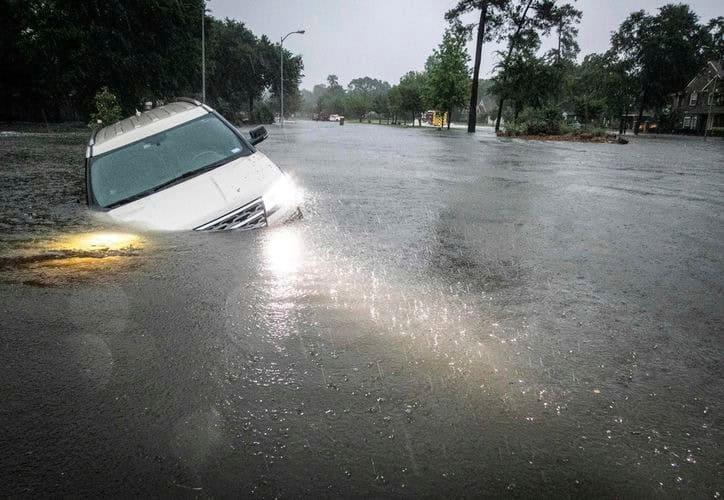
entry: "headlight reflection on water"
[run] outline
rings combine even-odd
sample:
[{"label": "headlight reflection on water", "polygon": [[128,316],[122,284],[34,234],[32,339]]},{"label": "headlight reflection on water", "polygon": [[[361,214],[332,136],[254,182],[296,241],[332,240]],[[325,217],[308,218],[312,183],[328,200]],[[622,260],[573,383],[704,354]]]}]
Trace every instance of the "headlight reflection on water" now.
[{"label": "headlight reflection on water", "polygon": [[135,234],[114,232],[93,232],[74,235],[63,238],[57,244],[49,243],[48,249],[68,250],[82,252],[92,252],[115,251],[138,249],[143,246],[141,237]]},{"label": "headlight reflection on water", "polygon": [[[459,381],[466,392],[506,397],[507,404],[529,417],[561,404],[562,394],[543,383],[533,362],[538,354],[524,349],[529,333],[526,320],[516,328],[503,328],[489,302],[490,296],[463,283],[452,284],[398,272],[383,262],[366,260],[345,255],[344,248],[334,236],[320,237],[297,226],[283,226],[265,231],[262,241],[264,301],[260,324],[264,325],[263,337],[280,352],[295,346],[289,338],[298,338],[300,349],[306,353],[309,336],[337,351],[352,345],[361,350],[367,346],[377,356],[384,349],[386,360],[375,362],[381,380],[388,375],[389,363],[408,367],[425,366],[430,389],[447,386],[449,380]],[[235,310],[237,318],[246,317],[247,311]]]},{"label": "headlight reflection on water", "polygon": [[101,231],[97,232],[73,234],[62,234],[46,240],[36,240],[27,246],[19,247],[5,255],[1,256],[2,268],[16,279],[25,282],[33,282],[45,285],[54,285],[82,279],[91,279],[98,275],[119,270],[126,267],[145,245],[144,239],[139,235],[120,232]]},{"label": "headlight reflection on water", "polygon": [[300,270],[303,260],[303,243],[302,238],[298,230],[292,227],[282,227],[270,231],[264,243],[266,266],[272,273],[279,278],[285,278],[290,277]]}]

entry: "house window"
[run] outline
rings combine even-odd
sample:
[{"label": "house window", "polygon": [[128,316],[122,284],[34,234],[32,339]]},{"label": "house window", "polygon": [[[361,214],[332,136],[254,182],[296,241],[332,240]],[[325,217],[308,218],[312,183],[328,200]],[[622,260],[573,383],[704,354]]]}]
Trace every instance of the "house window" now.
[{"label": "house window", "polygon": [[720,128],[724,127],[724,114],[715,114],[713,118],[713,127]]},{"label": "house window", "polygon": [[690,128],[691,117],[689,116],[685,116],[683,122],[683,128],[686,129]]},{"label": "house window", "polygon": [[697,117],[696,115],[691,117],[691,129],[693,129],[693,130],[697,128],[698,116]]},{"label": "house window", "polygon": [[693,91],[690,97],[689,104],[690,106],[694,106],[697,104],[698,98],[698,93]]}]

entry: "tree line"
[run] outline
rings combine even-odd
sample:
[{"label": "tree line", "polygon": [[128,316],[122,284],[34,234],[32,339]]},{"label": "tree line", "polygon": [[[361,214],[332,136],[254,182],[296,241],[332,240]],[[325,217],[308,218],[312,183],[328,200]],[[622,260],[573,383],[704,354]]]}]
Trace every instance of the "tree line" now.
[{"label": "tree line", "polygon": [[336,75],[329,75],[326,84],[315,85],[312,91],[302,90],[302,112],[309,116],[323,119],[333,114],[339,114],[359,119],[385,121],[395,124],[409,121],[413,126],[416,119],[420,125],[424,111],[433,108],[448,112],[449,116],[463,104],[469,88],[468,54],[465,48],[465,36],[448,29],[444,35],[443,40],[428,58],[423,72],[410,71],[402,76],[398,84],[392,86],[387,82],[368,77],[354,78],[346,89],[341,86]]},{"label": "tree line", "polygon": [[[568,116],[580,124],[601,127],[624,127],[624,116],[635,113],[637,124],[647,110],[654,111],[663,130],[673,128],[676,118],[669,102],[669,95],[683,89],[708,60],[720,60],[724,53],[724,18],[719,17],[703,23],[687,4],[668,4],[653,13],[638,11],[631,13],[611,36],[610,48],[602,54],[589,54],[578,64],[578,29],[583,13],[572,4],[553,0],[459,0],[445,15],[447,26],[440,45],[427,60],[423,72],[407,72],[395,85],[368,77],[356,78],[344,89],[335,75],[330,75],[326,84],[316,85],[312,91],[302,90],[302,111],[308,115],[343,114],[354,118],[383,119],[392,122],[421,120],[424,110],[433,109],[467,115],[468,131],[474,131],[479,120],[491,120],[497,132],[504,120],[508,129],[518,129],[532,133],[558,133]],[[491,41],[503,45],[491,80],[479,80],[482,46]],[[473,38],[475,43],[472,73],[467,69],[469,59],[464,43]],[[546,39],[553,49],[542,51]],[[480,108],[483,101],[489,104],[485,110]]]},{"label": "tree line", "polygon": [[[0,65],[5,73],[0,80],[0,120],[54,121],[69,120],[85,121],[94,110],[94,97],[105,88],[116,97],[125,115],[142,108],[144,102],[167,101],[179,96],[202,97],[201,58],[202,18],[206,36],[206,101],[231,117],[271,121],[277,105],[280,85],[280,46],[265,36],[256,36],[242,22],[216,19],[206,13],[204,0],[146,0],[142,2],[117,0],[1,0],[0,5]],[[284,50],[284,77],[285,107],[293,112],[299,101],[299,84],[304,71],[302,57]]]}]

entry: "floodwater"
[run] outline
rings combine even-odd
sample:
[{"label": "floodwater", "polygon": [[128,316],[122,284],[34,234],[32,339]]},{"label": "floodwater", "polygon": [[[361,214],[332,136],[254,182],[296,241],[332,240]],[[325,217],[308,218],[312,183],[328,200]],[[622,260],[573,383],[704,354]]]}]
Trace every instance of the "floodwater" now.
[{"label": "floodwater", "polygon": [[296,178],[307,194],[301,222],[252,232],[148,234],[104,226],[80,205],[85,132],[0,135],[0,391],[0,482],[6,495],[33,495],[238,497],[359,496],[627,496],[720,498],[724,488],[722,441],[724,274],[724,142],[648,137],[624,145],[502,141],[485,132],[419,130],[372,125],[299,122],[271,130],[261,149]]}]

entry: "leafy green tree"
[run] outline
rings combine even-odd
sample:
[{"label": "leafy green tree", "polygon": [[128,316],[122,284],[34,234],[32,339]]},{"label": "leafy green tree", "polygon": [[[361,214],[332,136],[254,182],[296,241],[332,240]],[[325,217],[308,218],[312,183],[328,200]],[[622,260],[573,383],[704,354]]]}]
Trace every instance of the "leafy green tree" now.
[{"label": "leafy green tree", "polygon": [[574,104],[576,113],[583,123],[596,121],[605,126],[618,120],[619,131],[623,134],[624,117],[635,104],[637,92],[635,80],[630,76],[631,73],[625,62],[619,61],[611,51],[603,54],[591,54],[585,57],[581,65],[573,70],[573,82],[571,92],[571,99]]},{"label": "leafy green tree", "polygon": [[552,101],[558,89],[558,81],[557,68],[547,62],[545,58],[537,56],[535,51],[532,47],[530,50],[519,50],[512,54],[505,67],[494,79],[492,90],[497,95],[505,94],[508,101],[512,103],[513,113],[511,117],[512,121],[516,122],[520,113],[526,108],[541,109]]},{"label": "leafy green tree", "polygon": [[344,89],[339,83],[337,75],[332,74],[327,77],[327,83],[324,94],[321,97],[319,105],[321,113],[328,114],[345,114],[346,106],[346,93]]},{"label": "leafy green tree", "polygon": [[[444,15],[457,32],[470,36],[477,25],[474,63],[473,68],[473,76],[470,94],[468,121],[468,132],[475,132],[476,127],[479,85],[479,75],[482,56],[482,48],[484,43],[495,39],[502,24],[503,15],[512,0],[459,0],[455,6]],[[464,24],[462,20],[463,16],[474,11],[479,11],[479,20],[477,24]]]},{"label": "leafy green tree", "polygon": [[361,121],[364,115],[371,111],[382,112],[375,109],[375,104],[381,104],[380,97],[386,95],[390,88],[389,84],[380,80],[367,77],[353,79],[348,86],[348,93],[347,95],[349,107],[352,111],[353,115],[358,117]]},{"label": "leafy green tree", "polygon": [[560,65],[563,61],[573,61],[579,53],[580,49],[577,41],[578,27],[582,17],[582,12],[574,7],[570,4],[565,4],[559,5],[554,2],[545,2],[538,7],[538,27],[542,28],[543,33],[547,35],[554,30],[557,43],[555,48],[550,51],[549,57],[556,65]]},{"label": "leafy green tree", "polygon": [[[511,4],[505,15],[505,21],[508,34],[508,48],[500,66],[500,71],[505,74],[511,74],[505,71],[512,60],[515,50],[537,50],[540,43],[540,34],[547,35],[555,28],[558,32],[561,45],[561,55],[565,43],[569,44],[569,37],[574,43],[577,30],[575,26],[580,19],[580,13],[567,4],[561,6],[557,4],[555,0],[520,0]],[[502,115],[507,94],[504,78],[502,82],[498,87],[500,91],[499,95],[498,110],[495,127],[496,132],[499,131]],[[571,43],[568,48],[575,50],[578,46]]]},{"label": "leafy green tree", "polygon": [[200,42],[199,17],[202,11],[202,0],[191,0],[181,3],[174,0],[154,0],[142,3],[116,1],[100,2],[75,2],[71,0],[29,0],[17,3],[14,7],[25,10],[22,16],[23,29],[12,50],[18,50],[28,68],[43,68],[42,71],[28,71],[16,92],[27,105],[27,114],[39,109],[51,119],[64,119],[89,113],[98,85],[106,85],[117,90],[120,103],[127,113],[146,100],[165,99],[198,87],[200,82],[199,66],[188,61],[200,61]]},{"label": "leafy green tree", "polygon": [[[528,28],[530,21],[528,15],[534,0],[525,0],[525,3],[511,3],[506,10],[505,17],[506,26],[509,32],[507,37],[508,41],[508,49],[500,65],[500,70],[503,74],[510,64],[514,49],[524,41],[529,48],[538,43],[536,34],[534,30]],[[499,131],[506,94],[505,78],[503,78],[497,89],[498,101],[498,111],[495,126],[496,133]]]},{"label": "leafy green tree", "polygon": [[632,71],[630,67],[629,62],[616,60],[610,53],[606,54],[607,60],[606,62],[607,74],[604,80],[604,100],[609,118],[619,117],[619,134],[623,134],[625,127],[625,116],[628,112],[635,104],[638,83],[632,75]]},{"label": "leafy green tree", "polygon": [[428,59],[426,66],[426,79],[425,94],[429,102],[435,107],[448,112],[448,129],[449,129],[453,109],[464,105],[468,92],[469,69],[467,65],[469,58],[465,46],[465,38],[459,34],[448,30],[444,35],[443,40],[439,46]]},{"label": "leafy green tree", "polygon": [[582,123],[588,123],[593,120],[600,120],[605,112],[605,94],[607,90],[606,84],[609,77],[609,68],[606,55],[592,54],[585,57],[581,65],[573,68],[572,75],[571,99],[574,105],[576,113]]},{"label": "leafy green tree", "polygon": [[264,65],[263,52],[259,50],[257,37],[240,22],[229,19],[223,21],[210,19],[207,40],[207,99],[223,114],[233,114],[247,106],[250,116],[254,110],[254,101],[261,97],[262,92],[270,84],[270,75]]},{"label": "leafy green tree", "polygon": [[361,122],[370,108],[370,100],[362,92],[350,92],[345,97],[345,104],[346,113],[350,115],[350,118],[355,117]]},{"label": "leafy green tree", "polygon": [[706,57],[712,53],[706,48],[713,46],[712,34],[706,26],[699,23],[698,16],[685,4],[671,5],[660,7],[658,15],[651,15],[642,10],[631,14],[613,35],[611,41],[613,53],[631,68],[631,75],[637,82],[639,87],[638,106],[638,117],[633,131],[637,134],[644,110],[661,106],[666,102],[668,95],[685,87],[693,75],[706,63]]},{"label": "leafy green tree", "polygon": [[711,19],[706,26],[708,40],[704,48],[704,57],[708,60],[721,60],[724,56],[724,16],[719,16],[719,17]]},{"label": "leafy green tree", "polygon": [[390,119],[393,124],[397,124],[399,116],[404,112],[402,94],[399,85],[393,85],[388,94],[388,106]]},{"label": "leafy green tree", "polygon": [[[181,95],[201,95],[201,18],[205,3],[201,0],[163,0],[129,1],[115,0],[79,2],[72,0],[2,0],[0,4],[0,63],[4,71],[0,84],[0,119],[19,119],[78,120],[87,118],[93,110],[95,94],[102,85],[114,89],[123,112],[127,115],[145,101],[168,100]],[[279,88],[279,44],[273,44],[265,37],[258,38],[240,22],[229,20],[220,21],[207,16],[205,22],[207,41],[207,71],[209,96],[212,104],[234,114],[245,106],[252,112],[254,104],[265,91]],[[285,91],[288,95],[289,109],[293,111],[303,67],[301,58],[285,51]]]},{"label": "leafy green tree", "polygon": [[412,126],[414,126],[415,118],[420,116],[424,109],[425,105],[425,97],[426,75],[419,72],[411,71],[401,77],[400,81],[397,87],[400,95],[400,112],[409,113],[412,119]]},{"label": "leafy green tree", "polygon": [[388,88],[386,92],[380,92],[374,95],[373,100],[373,108],[378,115],[378,120],[380,124],[383,116],[389,117],[390,106],[389,99],[389,95],[390,91],[389,84],[387,84]]},{"label": "leafy green tree", "polygon": [[90,116],[91,120],[89,126],[96,130],[114,123],[122,119],[122,111],[117,98],[107,87],[102,87],[100,91],[96,94],[94,99],[95,105],[95,109]]}]

